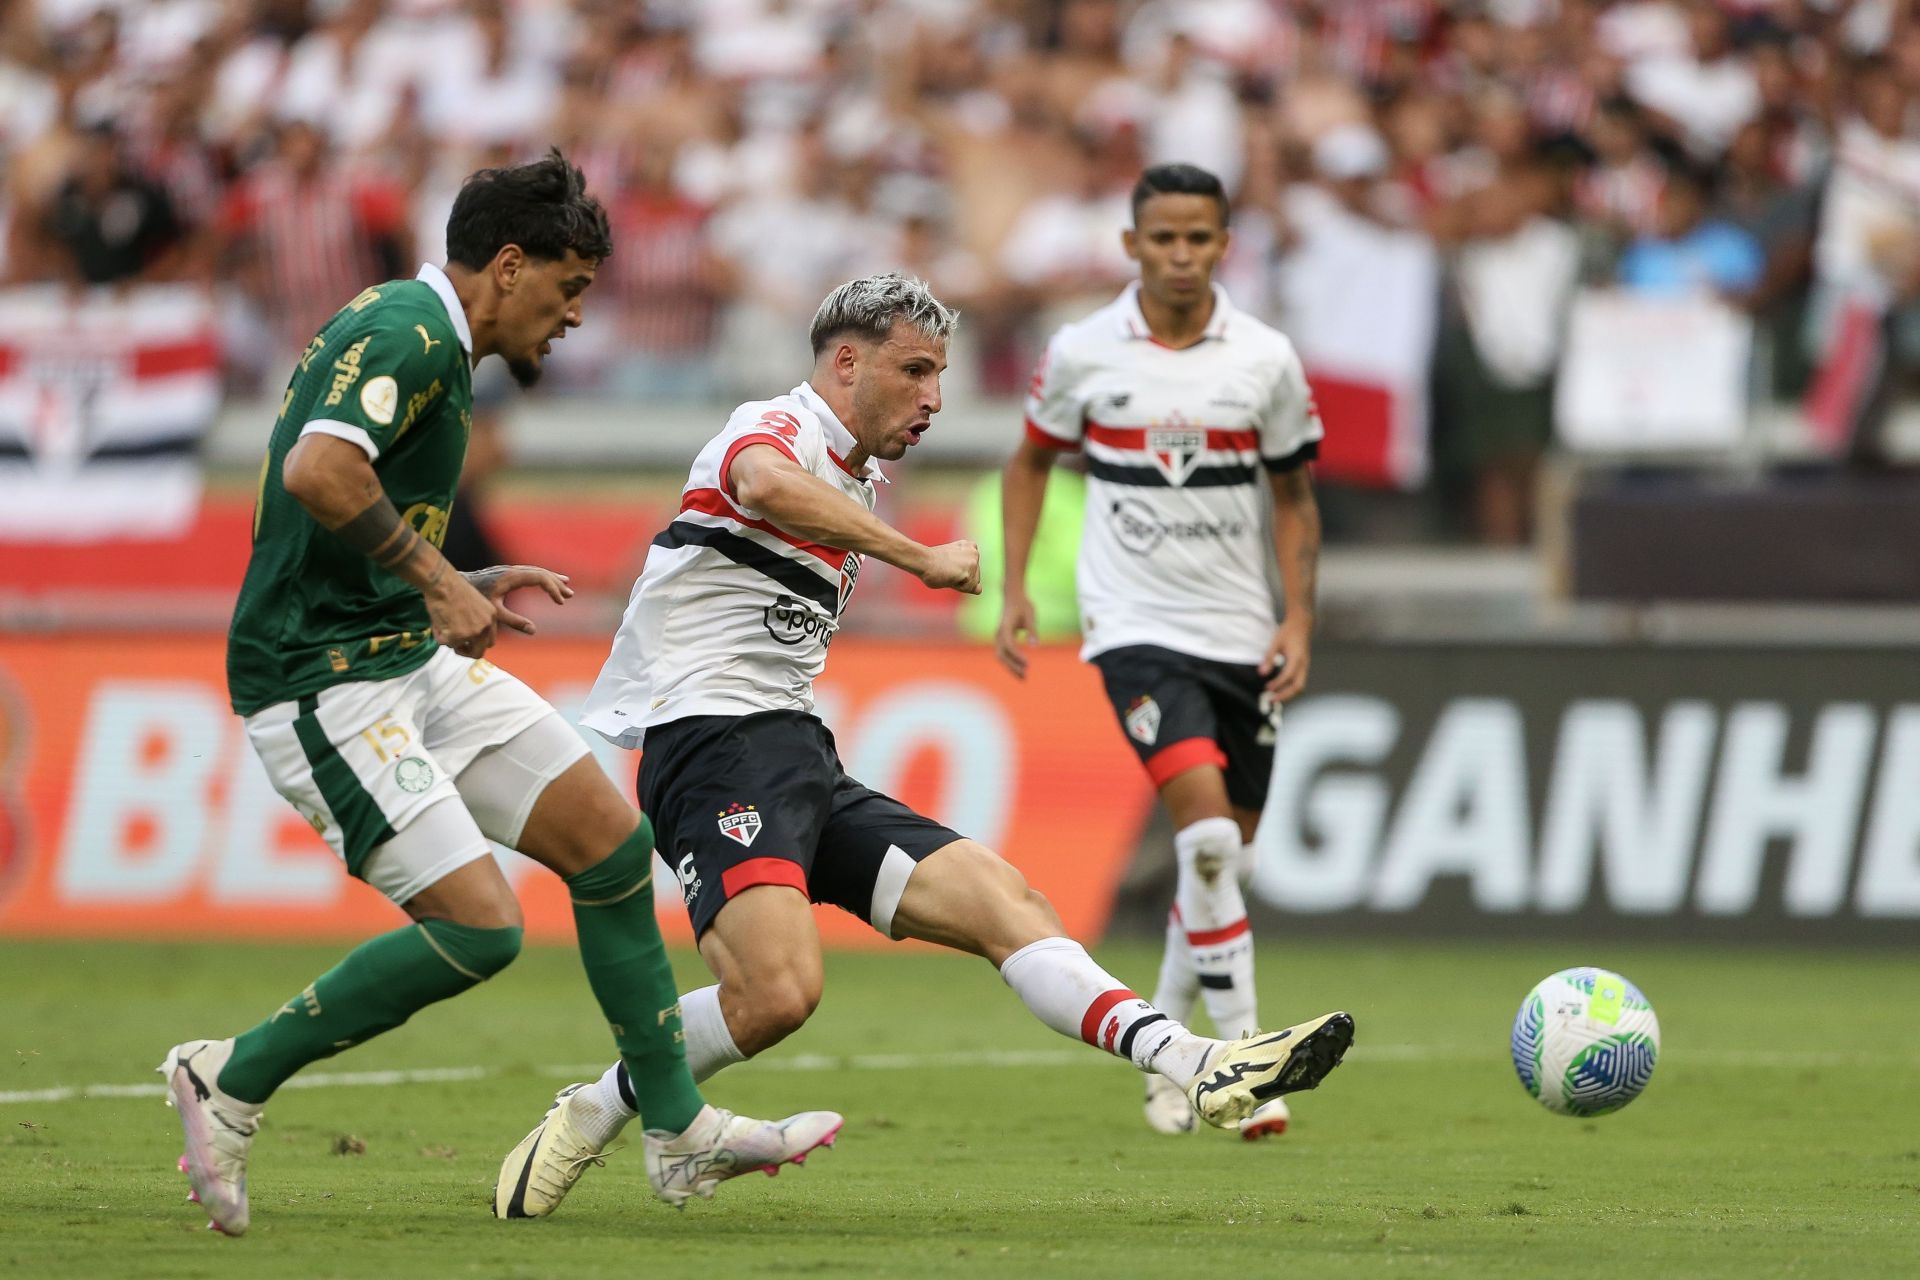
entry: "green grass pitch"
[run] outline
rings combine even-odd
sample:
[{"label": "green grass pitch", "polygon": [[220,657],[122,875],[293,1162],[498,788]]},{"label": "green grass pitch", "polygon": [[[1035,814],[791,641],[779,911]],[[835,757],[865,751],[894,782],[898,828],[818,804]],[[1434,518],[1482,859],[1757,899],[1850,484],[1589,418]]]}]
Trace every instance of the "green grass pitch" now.
[{"label": "green grass pitch", "polygon": [[[992,1276],[1549,1275],[1631,1265],[1643,1276],[1911,1276],[1920,1270],[1920,1038],[1911,954],[1582,946],[1438,945],[1357,941],[1261,948],[1266,1015],[1276,1025],[1341,1005],[1358,1018],[1357,1048],[1319,1091],[1296,1098],[1294,1132],[1259,1145],[1213,1131],[1169,1139],[1144,1128],[1134,1073],[1035,1024],[983,962],[908,949],[829,957],[826,1000],[812,1023],[785,1046],[708,1083],[709,1098],[759,1115],[826,1106],[849,1116],[839,1148],[774,1179],[750,1175],[679,1214],[651,1200],[637,1159],[615,1153],[549,1221],[498,1223],[485,1208],[499,1158],[536,1120],[569,1066],[603,1062],[609,1045],[571,952],[536,948],[487,987],[424,1013],[400,1031],[313,1069],[329,1073],[469,1068],[461,1079],[287,1090],[272,1102],[252,1163],[253,1231],[240,1241],[212,1235],[184,1196],[174,1118],[155,1096],[22,1097],[70,1087],[158,1083],[149,1071],[175,1039],[239,1031],[332,962],[337,947],[0,942],[5,1039],[0,1084],[0,1272],[27,1277],[275,1277]],[[1507,1061],[1507,1027],[1520,998],[1538,977],[1576,962],[1616,967],[1648,992],[1662,1020],[1664,1050],[1648,1093],[1624,1112],[1591,1122],[1551,1116],[1523,1093]],[[1158,955],[1144,946],[1112,946],[1101,957],[1127,981],[1150,986]],[[703,976],[690,953],[676,958],[688,986]]]}]

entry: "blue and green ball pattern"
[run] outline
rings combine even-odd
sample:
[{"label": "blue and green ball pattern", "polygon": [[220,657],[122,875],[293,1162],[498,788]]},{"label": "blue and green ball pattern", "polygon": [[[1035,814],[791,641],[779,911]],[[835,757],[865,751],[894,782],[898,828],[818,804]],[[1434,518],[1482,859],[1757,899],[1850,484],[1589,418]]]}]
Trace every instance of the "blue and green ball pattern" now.
[{"label": "blue and green ball pattern", "polygon": [[1618,974],[1590,966],[1561,971],[1540,982],[1524,999],[1510,1033],[1512,1059],[1522,1085],[1549,1110],[1568,1115],[1599,1116],[1619,1109],[1639,1095],[1650,1080],[1659,1053],[1659,1027],[1651,1005],[1636,987]]}]

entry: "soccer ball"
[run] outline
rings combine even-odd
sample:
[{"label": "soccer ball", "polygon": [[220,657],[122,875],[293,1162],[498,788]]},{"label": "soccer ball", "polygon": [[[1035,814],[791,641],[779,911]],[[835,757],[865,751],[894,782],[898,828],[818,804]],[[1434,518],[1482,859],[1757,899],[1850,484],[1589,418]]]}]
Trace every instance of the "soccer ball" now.
[{"label": "soccer ball", "polygon": [[1512,1027],[1511,1044],[1512,1061],[1524,1088],[1552,1113],[1587,1117],[1606,1114],[1624,1107],[1642,1092],[1652,1076],[1660,1045],[1658,1020],[1649,1002],[1634,985],[1615,972],[1583,966],[1557,972],[1536,985],[1522,1003]]}]

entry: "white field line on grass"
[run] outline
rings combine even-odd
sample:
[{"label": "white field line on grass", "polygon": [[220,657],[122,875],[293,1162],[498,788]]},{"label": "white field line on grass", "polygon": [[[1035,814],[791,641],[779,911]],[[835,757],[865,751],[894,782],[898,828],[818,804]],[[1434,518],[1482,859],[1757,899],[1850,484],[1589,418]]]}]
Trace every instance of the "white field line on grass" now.
[{"label": "white field line on grass", "polygon": [[[950,1068],[989,1069],[1066,1067],[1099,1063],[1100,1057],[1081,1049],[837,1055],[801,1054],[766,1059],[755,1064],[755,1070],[799,1072],[892,1071]],[[1690,1065],[1743,1069],[1800,1069],[1842,1067],[1920,1068],[1920,1054],[1887,1054],[1808,1051],[1685,1050],[1682,1060]],[[507,1074],[501,1067],[458,1067],[345,1072],[315,1072],[293,1077],[281,1087],[291,1090],[475,1081]],[[0,1105],[97,1099],[160,1098],[167,1094],[164,1083],[105,1083],[0,1092]],[[1462,1046],[1397,1045],[1357,1046],[1348,1055],[1352,1061],[1406,1063],[1461,1062],[1495,1058],[1495,1054]],[[605,1063],[536,1066],[533,1073],[544,1078],[571,1080],[596,1078],[604,1069]]]}]

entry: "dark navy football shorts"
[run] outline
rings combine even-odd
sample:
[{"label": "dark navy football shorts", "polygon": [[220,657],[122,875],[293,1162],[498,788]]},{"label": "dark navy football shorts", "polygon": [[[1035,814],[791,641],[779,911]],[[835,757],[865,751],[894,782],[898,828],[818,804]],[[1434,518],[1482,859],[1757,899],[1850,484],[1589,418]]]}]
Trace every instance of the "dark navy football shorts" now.
[{"label": "dark navy football shorts", "polygon": [[832,734],[819,719],[802,712],[780,710],[740,716],[692,716],[647,729],[638,777],[639,802],[654,826],[658,853],[676,873],[696,935],[704,934],[727,900],[756,885],[786,885],[804,893],[810,901],[839,906],[891,938],[894,912],[916,863],[962,836],[850,778],[843,771]]},{"label": "dark navy football shorts", "polygon": [[1111,649],[1093,657],[1121,727],[1157,788],[1191,767],[1210,764],[1222,768],[1231,804],[1256,811],[1264,807],[1269,787],[1279,709],[1264,689],[1268,679],[1253,665],[1238,665],[1201,658],[1154,646],[1138,645]]}]

